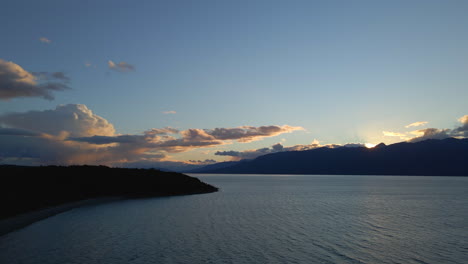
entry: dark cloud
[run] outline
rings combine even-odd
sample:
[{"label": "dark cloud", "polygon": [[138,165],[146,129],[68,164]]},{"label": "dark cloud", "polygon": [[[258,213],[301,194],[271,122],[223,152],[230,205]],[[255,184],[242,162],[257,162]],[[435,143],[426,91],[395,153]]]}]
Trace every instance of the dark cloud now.
[{"label": "dark cloud", "polygon": [[428,129],[424,129],[413,131],[412,134],[413,134],[419,135],[418,136],[409,140],[409,142],[413,142],[412,143],[421,141],[429,139],[443,139],[451,137],[451,131],[452,130],[448,129],[426,128]]},{"label": "dark cloud", "polygon": [[133,135],[122,135],[118,136],[102,136],[80,137],[71,137],[67,138],[67,140],[79,142],[84,142],[92,144],[100,145],[105,144],[119,143],[123,143],[127,144],[130,143],[134,144],[140,142],[145,142],[143,136]]},{"label": "dark cloud", "polygon": [[362,147],[366,147],[365,144],[359,143],[349,143],[342,145],[342,147],[353,148]]},{"label": "dark cloud", "polygon": [[[54,99],[52,92],[65,90],[70,88],[63,81],[69,82],[69,78],[62,73],[58,73],[46,74],[57,80],[57,81],[42,80],[38,78],[25,70],[20,66],[12,62],[10,62],[0,59],[0,99],[8,100],[9,99],[21,97],[41,97],[50,100]],[[68,79],[66,81],[62,78]]]},{"label": "dark cloud", "polygon": [[283,151],[284,148],[282,144],[278,143],[272,146],[273,151],[280,152],[278,151]]},{"label": "dark cloud", "polygon": [[280,152],[285,150],[281,143],[277,143],[269,148],[262,148],[254,150],[236,151],[232,150],[228,151],[218,151],[214,154],[220,156],[228,156],[233,157],[234,160],[247,159],[253,159],[260,156],[272,153]]},{"label": "dark cloud", "polygon": [[32,75],[38,80],[51,81],[55,80],[59,80],[67,83],[71,80],[65,73],[61,72],[31,72]]},{"label": "dark cloud", "polygon": [[247,152],[245,151],[236,151],[230,150],[232,151],[219,151],[215,152],[215,155],[223,156],[240,157],[244,157],[244,155],[243,153]]},{"label": "dark cloud", "polygon": [[191,160],[187,161],[191,164],[202,165],[207,165],[217,163],[217,161],[212,159],[206,159],[204,160]]},{"label": "dark cloud", "polygon": [[234,128],[217,128],[210,130],[206,130],[207,134],[217,139],[222,140],[236,140],[239,142],[249,142],[261,139],[265,137],[270,137],[299,130],[305,130],[301,127],[295,127],[286,125],[280,126],[273,125],[271,126],[263,126],[257,127],[249,126],[245,126]]},{"label": "dark cloud", "polygon": [[468,115],[466,115],[462,117],[458,120],[463,124],[461,126],[451,131],[451,135],[455,137],[464,137],[462,138],[468,137]]},{"label": "dark cloud", "polygon": [[7,136],[40,136],[43,134],[32,131],[23,129],[13,128],[6,128],[0,127],[0,135]]}]

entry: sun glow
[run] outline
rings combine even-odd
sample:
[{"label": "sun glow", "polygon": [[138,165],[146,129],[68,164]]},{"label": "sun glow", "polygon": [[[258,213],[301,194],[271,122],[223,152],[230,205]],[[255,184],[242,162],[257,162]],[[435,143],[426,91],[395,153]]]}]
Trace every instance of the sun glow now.
[{"label": "sun glow", "polygon": [[376,144],[369,143],[365,143],[365,147],[368,148],[372,148],[376,146]]}]

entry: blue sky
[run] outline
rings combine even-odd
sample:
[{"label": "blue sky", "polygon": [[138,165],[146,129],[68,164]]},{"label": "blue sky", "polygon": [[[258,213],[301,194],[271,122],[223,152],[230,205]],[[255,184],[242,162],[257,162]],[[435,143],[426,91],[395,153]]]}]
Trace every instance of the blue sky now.
[{"label": "blue sky", "polygon": [[[201,129],[276,126],[302,127],[303,129],[264,137],[245,143],[234,140],[228,143],[171,154],[167,159],[225,159],[212,154],[219,150],[247,150],[269,147],[279,142],[285,146],[309,144],[316,139],[322,144],[398,142],[407,138],[384,135],[383,131],[405,133],[424,128],[453,129],[460,124],[458,119],[467,114],[468,76],[468,1],[411,1],[9,1],[2,4],[0,59],[18,65],[28,72],[62,72],[70,79],[65,83],[70,89],[53,92],[54,100],[46,100],[37,96],[20,96],[0,101],[0,115],[55,109],[58,105],[81,104],[113,125],[117,134],[139,135],[152,128],[172,127],[182,131],[192,128]],[[109,67],[109,61],[131,65],[135,69],[121,72]],[[421,121],[429,122],[423,126],[404,128],[409,124]],[[13,127],[3,122],[2,127]]]}]

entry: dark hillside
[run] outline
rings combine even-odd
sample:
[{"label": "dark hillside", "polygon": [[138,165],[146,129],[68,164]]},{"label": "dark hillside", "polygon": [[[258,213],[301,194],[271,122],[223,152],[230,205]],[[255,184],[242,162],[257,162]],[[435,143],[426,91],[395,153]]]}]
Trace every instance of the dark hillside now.
[{"label": "dark hillside", "polygon": [[198,172],[209,173],[271,174],[330,174],[353,175],[413,175],[436,176],[468,176],[468,139],[461,139],[449,138],[442,140],[428,140],[415,143],[399,143],[386,146],[382,143],[374,148],[359,147],[355,148],[320,148],[311,150],[282,152],[261,156],[251,161],[237,164],[226,168],[202,170]]},{"label": "dark hillside", "polygon": [[164,172],[152,169],[137,169],[111,168],[103,166],[53,166],[33,167],[2,165],[0,169],[0,202],[1,208],[0,219],[34,210],[79,200],[111,196],[128,197],[149,197],[207,193],[217,191],[217,188],[202,182],[198,179],[183,174],[171,172]]}]

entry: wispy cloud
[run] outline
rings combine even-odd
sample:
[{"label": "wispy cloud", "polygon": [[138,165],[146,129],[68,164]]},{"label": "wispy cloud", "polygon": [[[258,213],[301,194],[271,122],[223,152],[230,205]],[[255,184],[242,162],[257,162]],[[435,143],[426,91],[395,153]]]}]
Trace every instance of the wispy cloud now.
[{"label": "wispy cloud", "polygon": [[458,119],[461,125],[453,129],[449,129],[445,128],[445,129],[432,128],[422,129],[409,132],[416,136],[408,140],[410,142],[416,142],[428,139],[443,139],[451,137],[460,138],[464,138],[468,137],[468,115],[465,115]]},{"label": "wispy cloud", "polygon": [[166,114],[176,114],[177,112],[173,110],[168,110],[170,111],[164,111],[161,113]]},{"label": "wispy cloud", "polygon": [[63,72],[31,72],[32,76],[33,74],[37,80],[50,81],[57,80],[65,82],[69,82],[70,80],[70,78]]},{"label": "wispy cloud", "polygon": [[270,137],[278,135],[285,133],[289,133],[300,130],[306,130],[302,127],[285,125],[281,126],[274,125],[270,126],[263,126],[257,127],[249,126],[245,126],[234,128],[217,128],[206,131],[211,135],[217,139],[224,140],[235,140],[239,142],[248,142],[255,141],[261,139],[265,137]]},{"label": "wispy cloud", "polygon": [[428,121],[418,121],[420,122],[415,122],[405,126],[405,128],[407,128],[421,126],[428,124]]},{"label": "wispy cloud", "polygon": [[50,44],[52,41],[49,39],[45,37],[40,37],[39,40],[40,42]]},{"label": "wispy cloud", "polygon": [[149,130],[144,132],[145,135],[161,135],[174,134],[178,134],[179,132],[179,130],[174,128],[168,127],[164,128],[160,128],[162,129],[154,128],[153,128]]},{"label": "wispy cloud", "polygon": [[70,89],[66,83],[70,80],[63,72],[55,72],[51,73],[45,72],[35,73],[31,73],[25,70],[19,65],[13,62],[10,62],[0,59],[0,99],[6,100],[19,97],[41,97],[50,100],[54,99],[52,92]]},{"label": "wispy cloud", "polygon": [[407,136],[406,134],[397,132],[386,131],[382,131],[383,135],[389,137],[395,137],[406,138]]},{"label": "wispy cloud", "polygon": [[115,63],[111,60],[109,60],[108,63],[108,67],[113,70],[120,72],[128,72],[136,70],[134,69],[136,68],[132,65],[126,62],[123,62]]}]

